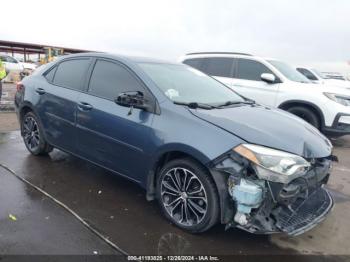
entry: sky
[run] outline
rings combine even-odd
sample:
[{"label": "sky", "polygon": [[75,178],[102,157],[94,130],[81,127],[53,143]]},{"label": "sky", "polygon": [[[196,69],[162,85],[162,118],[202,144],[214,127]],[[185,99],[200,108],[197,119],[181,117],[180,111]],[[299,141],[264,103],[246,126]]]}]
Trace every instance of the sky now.
[{"label": "sky", "polygon": [[18,0],[5,12],[1,12],[1,20],[0,39],[86,49],[90,50],[160,58],[167,60],[177,60],[179,56],[189,52],[204,51],[230,51],[251,53],[257,55],[278,58],[294,64],[312,64],[350,72],[350,34],[350,0],[344,0],[211,0],[99,0],[95,1],[67,0],[54,1],[50,0]]}]

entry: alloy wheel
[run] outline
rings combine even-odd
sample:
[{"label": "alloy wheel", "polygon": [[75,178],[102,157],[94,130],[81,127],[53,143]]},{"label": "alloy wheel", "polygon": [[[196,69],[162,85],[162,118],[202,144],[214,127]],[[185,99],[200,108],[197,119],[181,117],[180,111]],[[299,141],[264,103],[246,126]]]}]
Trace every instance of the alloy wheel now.
[{"label": "alloy wheel", "polygon": [[161,183],[161,200],[167,212],[172,218],[173,220],[182,225],[187,226],[193,226],[199,224],[204,218],[207,212],[208,206],[207,194],[203,185],[197,176],[189,170],[184,168],[171,168],[163,177]]},{"label": "alloy wheel", "polygon": [[40,135],[38,125],[36,121],[33,117],[29,116],[27,117],[26,117],[23,123],[23,133],[24,141],[29,149],[32,151],[35,151],[39,146],[40,139]]}]

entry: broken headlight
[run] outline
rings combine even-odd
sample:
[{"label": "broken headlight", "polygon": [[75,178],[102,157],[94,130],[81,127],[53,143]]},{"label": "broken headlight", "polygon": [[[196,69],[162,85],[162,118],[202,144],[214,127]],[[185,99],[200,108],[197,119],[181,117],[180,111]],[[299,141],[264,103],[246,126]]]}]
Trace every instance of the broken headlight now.
[{"label": "broken headlight", "polygon": [[247,159],[252,163],[257,175],[260,179],[264,179],[269,181],[283,183],[288,183],[292,180],[296,178],[304,175],[308,170],[310,166],[310,163],[300,156],[277,150],[261,146],[250,144],[242,144],[233,149],[233,150],[240,155]]}]

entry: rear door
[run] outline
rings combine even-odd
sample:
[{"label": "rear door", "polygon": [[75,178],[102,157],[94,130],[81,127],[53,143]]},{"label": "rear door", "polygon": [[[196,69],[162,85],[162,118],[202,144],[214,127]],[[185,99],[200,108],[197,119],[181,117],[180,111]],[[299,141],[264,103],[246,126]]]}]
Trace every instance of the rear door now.
[{"label": "rear door", "polygon": [[78,135],[77,139],[79,146],[79,155],[105,167],[122,174],[137,181],[140,181],[139,171],[145,169],[150,156],[145,155],[146,148],[150,140],[147,138],[152,136],[151,122],[153,118],[153,113],[148,112],[135,108],[132,109],[118,105],[114,101],[120,93],[130,91],[140,91],[144,93],[146,99],[150,100],[154,99],[147,89],[134,73],[124,65],[114,60],[102,59],[96,60],[92,71],[88,88],[88,93],[81,94],[78,99],[77,124]]},{"label": "rear door", "polygon": [[193,58],[185,60],[184,61],[183,63],[195,68],[211,76],[230,87],[232,83],[232,79],[234,71],[234,58],[226,57],[207,57],[205,58]]},{"label": "rear door", "polygon": [[232,79],[234,71],[234,58],[226,57],[207,57],[209,58],[205,58],[204,64],[202,70],[202,71],[211,76],[212,76],[219,81],[230,87],[232,83]]},{"label": "rear door", "polygon": [[277,96],[279,87],[279,81],[271,84],[261,80],[261,75],[264,73],[269,73],[275,75],[276,79],[278,78],[267,66],[260,62],[255,60],[242,58],[238,58],[236,62],[236,67],[235,76],[232,82],[232,88],[239,93],[246,97],[254,100],[259,103],[271,106],[275,106]]},{"label": "rear door", "polygon": [[38,100],[36,107],[45,129],[46,136],[49,142],[57,147],[73,153],[76,153],[76,131],[75,127],[76,121],[76,114],[77,100],[80,93],[84,87],[84,83],[88,69],[90,65],[90,58],[79,57],[79,58],[64,60],[52,68],[44,74],[46,81],[36,85],[35,90]]}]

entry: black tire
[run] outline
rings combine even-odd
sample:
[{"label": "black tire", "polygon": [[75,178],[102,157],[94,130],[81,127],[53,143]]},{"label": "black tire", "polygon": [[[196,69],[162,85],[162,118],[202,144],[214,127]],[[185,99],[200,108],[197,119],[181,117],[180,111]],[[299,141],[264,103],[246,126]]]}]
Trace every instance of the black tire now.
[{"label": "black tire", "polygon": [[288,109],[287,111],[301,118],[307,122],[315,127],[315,128],[320,129],[320,121],[316,113],[315,113],[310,109],[306,107],[300,106],[296,106]]},{"label": "black tire", "polygon": [[[170,161],[163,166],[158,174],[157,181],[157,199],[166,218],[179,227],[192,233],[198,233],[206,231],[218,222],[219,214],[219,199],[216,186],[209,173],[205,168],[197,162],[189,158],[183,158]],[[183,186],[180,194],[175,193],[175,191],[168,190],[168,186],[171,181],[175,183],[171,178],[172,174],[176,178],[176,173],[180,181],[180,187]],[[170,213],[170,204],[171,202],[181,196],[180,203],[176,208],[173,217]],[[168,195],[164,190],[174,193],[173,195]],[[199,213],[197,208],[202,211],[205,209],[206,213],[200,212]],[[179,220],[181,216],[183,219]],[[174,204],[171,208],[176,205]]]},{"label": "black tire", "polygon": [[24,142],[24,143],[26,147],[30,153],[37,156],[40,155],[46,155],[53,150],[53,147],[47,143],[44,137],[43,130],[42,126],[36,115],[32,112],[27,112],[23,117],[21,123],[21,129]]}]

